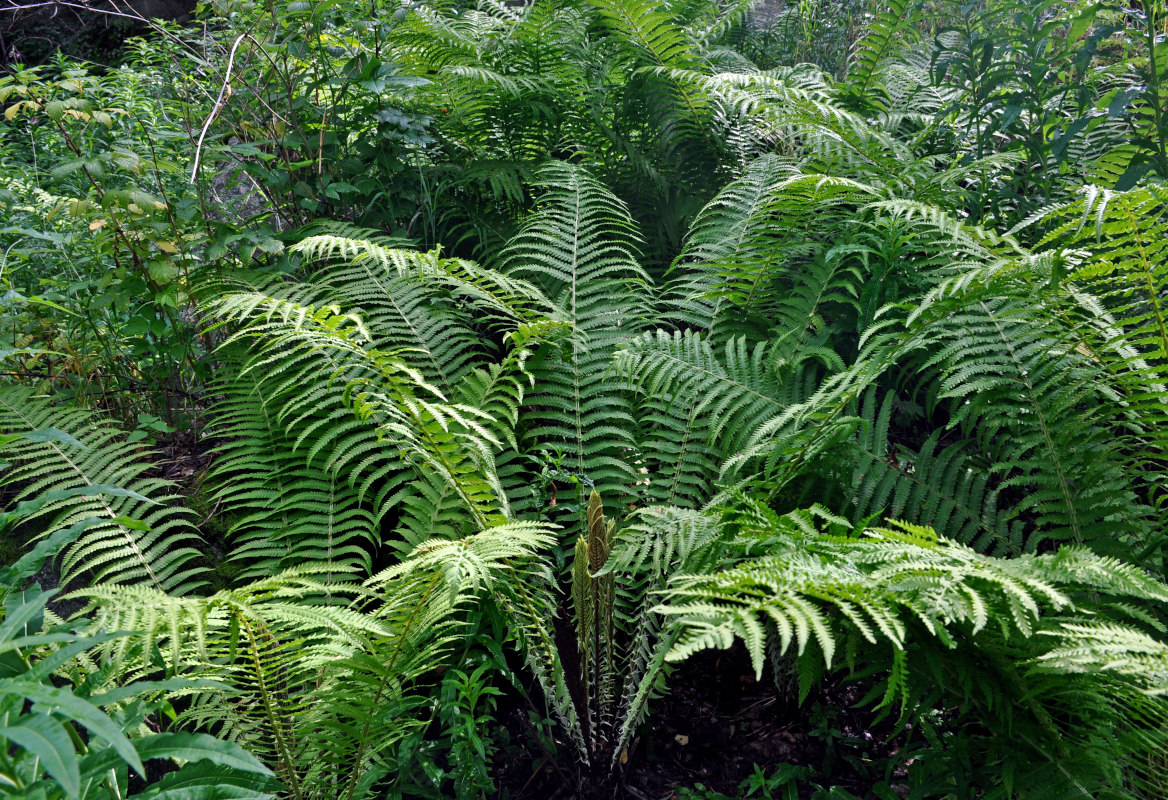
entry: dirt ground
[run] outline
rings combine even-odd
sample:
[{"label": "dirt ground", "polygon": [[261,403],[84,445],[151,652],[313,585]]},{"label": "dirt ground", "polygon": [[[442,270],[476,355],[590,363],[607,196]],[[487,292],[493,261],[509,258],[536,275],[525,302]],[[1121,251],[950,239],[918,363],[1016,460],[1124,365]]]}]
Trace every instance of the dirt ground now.
[{"label": "dirt ground", "polygon": [[500,797],[521,800],[658,800],[678,798],[681,790],[700,784],[708,790],[738,798],[738,786],[760,766],[769,773],[782,764],[809,766],[824,784],[830,782],[862,797],[872,784],[885,778],[883,767],[898,748],[898,737],[887,723],[870,730],[871,713],[851,708],[861,694],[856,688],[830,687],[810,697],[801,709],[789,692],[778,690],[768,674],[757,682],[745,651],[740,647],[727,651],[711,651],[697,655],[682,664],[669,682],[670,693],[654,704],[645,727],[634,739],[627,760],[610,786],[583,792],[576,776],[562,764],[554,768],[523,731],[525,712],[517,706],[504,717],[514,745],[497,760],[493,773],[500,788]]}]

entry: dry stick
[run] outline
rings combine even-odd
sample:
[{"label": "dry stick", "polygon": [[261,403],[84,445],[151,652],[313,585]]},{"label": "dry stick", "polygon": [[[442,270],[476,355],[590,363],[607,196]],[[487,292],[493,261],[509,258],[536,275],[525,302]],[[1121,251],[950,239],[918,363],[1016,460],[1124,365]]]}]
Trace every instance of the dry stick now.
[{"label": "dry stick", "polygon": [[213,108],[203,125],[197,142],[192,172],[189,184],[195,184],[197,176],[203,142],[211,124],[225,105],[225,96],[229,96],[230,90],[229,84],[233,67],[235,55],[240,44],[244,38],[250,38],[246,32],[237,36],[234,41],[229,54],[226,73],[220,91]]},{"label": "dry stick", "polygon": [[[196,150],[190,183],[195,185],[203,142],[211,124],[225,105],[225,94],[229,97],[230,89],[229,85],[235,55],[239,45],[244,37],[256,44],[260,52],[278,72],[278,66],[263,46],[248,30],[236,38],[229,53],[228,68],[219,95],[213,108],[202,128],[196,146]],[[260,97],[260,92],[252,91],[260,101],[274,116],[282,121],[288,122],[273,109]],[[279,216],[278,206],[274,201],[273,195],[264,187],[260,186],[261,190],[272,204],[278,220]],[[245,85],[251,88],[245,77],[241,78]],[[291,84],[288,89],[291,102]]]},{"label": "dry stick", "polygon": [[[292,124],[281,115],[264,100],[260,91],[249,82],[245,75],[241,74],[237,79],[241,82],[244,87],[250,90],[254,98],[269,111],[273,118],[290,125]],[[274,195],[245,171],[244,176],[251,181],[252,185],[266,197],[280,226],[280,230],[284,230],[278,203]],[[202,186],[199,186],[199,198],[204,210],[204,219],[209,221],[210,217],[207,211],[203,196]],[[236,160],[242,167],[247,165],[243,159],[228,151],[227,155]],[[275,69],[275,65],[268,53],[261,46],[260,50]],[[193,139],[190,133],[192,126],[187,125],[188,138]],[[256,41],[249,31],[245,34],[254,42]],[[210,230],[208,221],[208,231]]]}]

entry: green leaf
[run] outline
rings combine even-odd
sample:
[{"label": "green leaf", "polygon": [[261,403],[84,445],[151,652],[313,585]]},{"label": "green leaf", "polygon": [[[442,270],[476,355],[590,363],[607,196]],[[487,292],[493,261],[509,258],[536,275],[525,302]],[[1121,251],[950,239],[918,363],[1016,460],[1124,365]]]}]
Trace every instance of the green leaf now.
[{"label": "green leaf", "polygon": [[[193,763],[182,771],[192,776],[204,774],[198,770],[190,771],[194,762],[216,767],[215,781],[206,781],[210,785],[224,782],[224,776],[233,776],[232,783],[247,785],[262,780],[268,782],[274,777],[272,772],[252,755],[235,743],[217,739],[209,735],[183,732],[157,734],[133,740],[132,744],[139,758],[144,762],[153,759],[177,759]],[[82,761],[84,775],[99,775],[118,765],[117,754],[105,751],[91,754]],[[98,702],[113,702],[119,689],[93,699]],[[156,688],[179,681],[164,681],[152,686]],[[133,694],[138,694],[149,689],[139,687]],[[158,786],[172,786],[171,782],[163,782]],[[191,681],[181,681],[188,689]]]},{"label": "green leaf", "polygon": [[[93,526],[107,524],[110,520],[99,517],[90,517],[54,533],[37,543],[33,549],[8,567],[0,570],[0,592],[6,587],[13,588],[39,571],[47,558],[55,557],[61,549],[71,544],[87,529]],[[147,530],[148,526],[141,522],[124,517],[119,517],[112,520],[132,530]]]},{"label": "green leaf", "polygon": [[37,590],[28,590],[16,595],[11,595],[5,599],[5,620],[0,626],[0,643],[8,641],[16,636],[23,636],[29,634],[29,628],[39,629],[41,624],[40,620],[46,601],[57,593],[57,589],[43,592]]},{"label": "green leaf", "polygon": [[6,738],[33,756],[39,759],[42,767],[58,782],[69,797],[76,798],[80,793],[80,774],[77,757],[71,739],[60,722],[44,714],[34,714],[22,717],[13,725],[0,728],[0,737]]},{"label": "green leaf", "polygon": [[59,713],[81,724],[93,734],[105,739],[121,758],[141,776],[145,778],[145,770],[142,761],[130,741],[106,714],[89,702],[75,696],[67,688],[59,688],[22,680],[0,681],[0,695],[17,696],[34,702],[34,711],[45,713]]},{"label": "green leaf", "polygon": [[160,259],[152,261],[147,265],[148,273],[151,279],[159,284],[167,284],[171,282],[178,273],[178,267],[169,261]]},{"label": "green leaf", "polygon": [[63,444],[88,449],[84,444],[66,432],[51,427],[27,432],[0,435],[0,447],[16,440],[24,440],[39,443],[54,441]]},{"label": "green leaf", "polygon": [[[254,773],[242,773],[236,770],[202,761],[184,766],[181,770],[167,775],[148,789],[135,797],[141,800],[164,798],[233,798],[272,798],[281,788],[279,783],[271,777]],[[223,794],[206,794],[207,790],[221,790]]]},{"label": "green leaf", "polygon": [[1072,21],[1067,38],[1067,42],[1075,42],[1084,35],[1094,20],[1099,10],[1099,6],[1093,4],[1087,8],[1078,16]]},{"label": "green leaf", "polygon": [[158,791],[151,791],[133,796],[137,800],[265,800],[276,796],[269,792],[258,792],[248,788],[229,785],[205,785],[201,786],[179,787]]},{"label": "green leaf", "polygon": [[135,740],[136,749],[143,761],[155,758],[175,758],[190,762],[204,761],[241,771],[272,777],[273,773],[253,756],[237,744],[215,738],[207,734],[183,732],[159,734]]}]

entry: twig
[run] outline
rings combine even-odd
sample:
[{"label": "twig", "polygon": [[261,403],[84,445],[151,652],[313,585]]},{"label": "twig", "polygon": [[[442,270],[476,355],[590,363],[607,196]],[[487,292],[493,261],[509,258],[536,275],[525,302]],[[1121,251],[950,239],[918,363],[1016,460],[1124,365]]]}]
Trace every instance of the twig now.
[{"label": "twig", "polygon": [[535,770],[533,771],[528,779],[516,795],[522,796],[524,792],[543,768],[548,761],[548,757],[545,755],[536,766]]},{"label": "twig", "polygon": [[213,108],[203,125],[196,146],[194,161],[191,177],[189,183],[195,184],[197,176],[203,142],[211,124],[225,105],[225,96],[230,96],[230,81],[235,57],[238,47],[244,38],[250,38],[246,32],[237,36],[234,41],[229,54],[226,73],[220,91]]},{"label": "twig", "polygon": [[175,36],[153,20],[138,13],[132,9],[124,10],[120,8],[111,0],[112,9],[99,8],[84,4],[71,2],[67,0],[40,0],[28,3],[19,3],[12,0],[6,0],[0,7],[0,13],[16,13],[49,7],[58,8],[67,8],[79,12],[84,12],[128,19],[141,23],[174,42],[186,50],[202,63],[207,64],[206,59],[200,59],[198,53],[180,38]]},{"label": "twig", "polygon": [[196,528],[200,528],[210,520],[214,516],[221,506],[221,498],[219,498],[212,509],[204,519],[196,525]]}]

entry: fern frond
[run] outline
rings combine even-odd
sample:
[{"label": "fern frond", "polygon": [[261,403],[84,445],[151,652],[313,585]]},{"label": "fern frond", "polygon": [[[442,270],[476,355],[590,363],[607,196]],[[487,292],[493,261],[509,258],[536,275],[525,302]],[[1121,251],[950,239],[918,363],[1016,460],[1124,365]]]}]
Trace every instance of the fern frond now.
[{"label": "fern frond", "polygon": [[[615,355],[614,368],[640,393],[649,398],[661,398],[681,411],[690,428],[697,427],[703,417],[708,428],[707,441],[718,441],[722,453],[735,453],[764,422],[782,413],[803,387],[788,387],[783,381],[781,351],[774,343],[761,342],[752,346],[742,338],[727,341],[720,358],[705,337],[689,332],[668,334],[662,330],[632,340]],[[654,453],[654,473],[660,472],[669,455]],[[693,465],[697,474],[702,474],[699,462]],[[694,431],[686,429],[685,436],[692,437]]]},{"label": "fern frond", "polygon": [[937,430],[930,434],[916,452],[889,443],[889,421],[896,398],[890,394],[877,406],[875,391],[868,391],[858,413],[864,422],[841,455],[848,451],[855,460],[848,501],[854,523],[878,515],[891,519],[918,518],[947,537],[985,553],[1017,555],[1023,551],[1024,527],[1020,520],[1008,518],[1007,510],[1000,507],[1000,489],[979,466],[968,442],[940,443],[943,431]]},{"label": "fern frond", "polygon": [[607,25],[620,32],[621,38],[637,46],[647,55],[649,60],[657,65],[680,66],[694,61],[697,56],[696,48],[681,26],[677,24],[672,14],[662,10],[660,5],[644,0],[591,0]]},{"label": "fern frond", "polygon": [[695,221],[682,256],[675,268],[687,271],[672,291],[679,296],[678,305],[706,310],[699,318],[686,311],[687,320],[717,332],[724,318],[742,319],[758,324],[781,313],[780,307],[797,301],[796,297],[783,292],[792,281],[797,286],[815,286],[803,310],[804,328],[813,320],[818,302],[840,301],[839,289],[850,292],[839,276],[824,276],[820,283],[805,282],[796,270],[816,255],[827,253],[827,243],[818,240],[817,233],[832,215],[845,213],[851,204],[870,196],[872,188],[852,180],[796,173],[787,162],[773,157],[756,160],[741,179],[732,184],[703,209]]},{"label": "fern frond", "polygon": [[[1074,547],[1053,555],[995,559],[938,537],[931,528],[898,521],[894,527],[866,530],[863,538],[821,534],[807,517],[797,514],[780,517],[762,506],[750,506],[727,517],[753,549],[765,544],[769,552],[712,575],[677,575],[662,594],[665,602],[658,610],[685,628],[669,657],[679,660],[705,647],[727,647],[735,639],[743,639],[760,676],[768,637],[764,622],[773,623],[780,654],[792,649],[801,657],[814,642],[818,656],[829,666],[848,630],[872,644],[887,643],[898,650],[905,647],[910,626],[922,626],[923,632],[949,643],[959,630],[972,635],[992,625],[1006,635],[1029,637],[1039,628],[1045,608],[1055,611],[1073,609],[1072,592],[1092,591],[1157,599],[1167,595],[1163,584],[1129,565],[1113,578],[1108,571],[1115,562]],[[826,515],[836,529],[844,525],[842,518]]]},{"label": "fern frond", "polygon": [[87,600],[95,628],[136,632],[107,646],[107,655],[123,674],[150,673],[160,657],[171,673],[208,675],[231,691],[208,690],[197,695],[184,715],[187,721],[202,724],[262,755],[275,769],[292,794],[305,798],[348,797],[355,787],[387,779],[397,764],[397,744],[429,723],[424,692],[417,691],[425,676],[449,654],[464,623],[460,610],[476,598],[498,590],[499,585],[545,578],[540,555],[553,540],[549,530],[535,525],[502,525],[459,540],[426,544],[406,560],[359,585],[336,580],[336,567],[302,567],[205,598],[177,598],[143,587],[100,586],[77,594]]},{"label": "fern frond", "polygon": [[[1076,201],[1047,209],[1034,217],[1029,224],[1054,224],[1039,245],[1065,270],[1068,293],[1078,306],[1069,319],[1094,359],[1106,370],[1127,405],[1139,430],[1125,440],[1137,463],[1152,469],[1136,468],[1153,476],[1161,471],[1166,444],[1159,432],[1168,409],[1168,376],[1163,365],[1168,352],[1168,307],[1163,294],[1168,287],[1168,191],[1154,186],[1122,193],[1086,186]],[[1154,477],[1151,492],[1157,506],[1164,504],[1165,492]]]},{"label": "fern frond", "polygon": [[[278,402],[273,414],[295,438],[298,448],[312,435],[316,439],[304,455],[309,462],[323,454],[326,468],[340,473],[363,496],[369,487],[381,484],[372,502],[378,518],[410,496],[416,503],[406,516],[422,528],[406,525],[407,540],[414,545],[461,512],[469,512],[469,520],[483,527],[507,504],[493,471],[493,452],[501,443],[485,426],[488,415],[473,406],[450,403],[439,390],[396,354],[369,348],[367,328],[358,317],[283,301],[260,294],[227,295],[216,303],[222,317],[246,323],[227,344],[258,338],[260,349],[248,361],[244,373],[258,376],[257,385]],[[408,486],[411,478],[419,479],[416,495]]]},{"label": "fern frond", "polygon": [[1011,516],[1025,515],[1035,532],[1027,539],[1027,550],[1048,538],[1095,543],[1096,547],[1120,540],[1130,547],[1146,534],[1147,508],[1142,509],[1119,465],[1108,430],[1095,423],[1096,409],[1112,401],[1092,364],[1057,338],[1057,333],[1034,318],[1027,301],[979,299],[954,308],[922,330],[932,353],[924,359],[924,369],[939,369],[938,400],[951,400],[950,426],[976,436],[993,462],[989,474],[1000,476],[1002,488],[1023,487],[1026,496],[1015,505]]},{"label": "fern frond", "polygon": [[915,24],[921,5],[914,0],[891,0],[874,15],[864,36],[860,38],[848,69],[848,90],[863,99],[870,100],[877,87],[876,80],[881,66],[885,59],[895,55],[901,39],[916,34]]},{"label": "fern frond", "polygon": [[[146,476],[151,465],[139,458],[136,446],[121,441],[121,431],[87,411],[57,406],[35,395],[30,389],[14,386],[0,387],[0,431],[13,436],[0,445],[6,463],[0,486],[11,487],[16,502],[44,496],[49,501],[26,519],[41,530],[41,538],[71,527],[76,534],[65,546],[60,564],[63,584],[82,580],[119,584],[138,583],[179,594],[190,592],[203,584],[202,541],[194,525],[194,513],[175,504],[177,497],[172,482]],[[127,491],[115,495],[105,492],[82,493],[88,487],[117,486]]]},{"label": "fern frond", "polygon": [[1059,672],[1090,674],[1111,672],[1127,677],[1135,681],[1145,693],[1155,696],[1168,695],[1168,645],[1136,630],[1111,623],[1101,622],[1086,624],[1065,622],[1057,630],[1045,632],[1057,638],[1056,646],[1039,657],[1036,663],[1043,669]]},{"label": "fern frond", "polygon": [[[540,282],[563,310],[563,319],[572,327],[567,341],[543,345],[527,365],[535,384],[527,399],[530,408],[520,419],[528,449],[541,447],[565,454],[565,464],[582,480],[597,487],[614,509],[636,478],[626,455],[633,442],[633,422],[628,398],[613,391],[604,380],[614,349],[636,331],[636,300],[632,292],[647,278],[635,259],[633,222],[622,204],[583,169],[562,163],[551,163],[541,173],[546,193],[538,208],[505,252],[506,272]],[[571,528],[585,524],[581,517]]]},{"label": "fern frond", "polygon": [[223,386],[223,399],[216,405],[210,433],[221,437],[209,481],[219,486],[215,500],[237,517],[227,536],[234,542],[229,558],[245,565],[239,576],[244,579],[268,576],[309,561],[360,567],[367,573],[380,534],[375,515],[361,501],[361,495],[334,471],[308,460],[297,448],[297,438],[289,435],[255,381],[243,376]]}]

